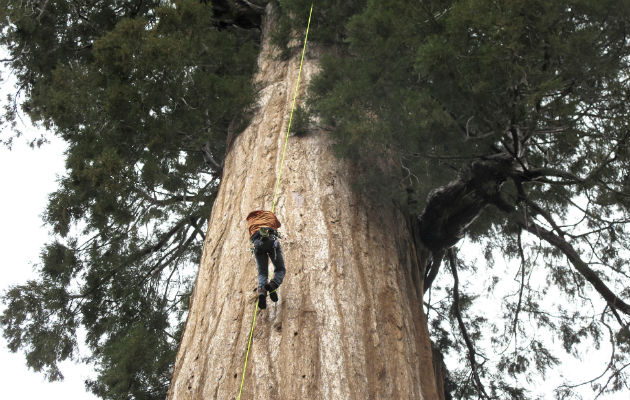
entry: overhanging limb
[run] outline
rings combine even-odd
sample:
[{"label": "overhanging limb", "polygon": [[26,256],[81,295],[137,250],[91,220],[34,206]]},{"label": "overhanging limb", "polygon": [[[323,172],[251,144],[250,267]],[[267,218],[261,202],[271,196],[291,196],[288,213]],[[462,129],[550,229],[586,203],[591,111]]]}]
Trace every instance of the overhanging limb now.
[{"label": "overhanging limb", "polygon": [[561,237],[530,220],[525,221],[521,216],[517,222],[519,226],[562,251],[576,269],[586,280],[590,282],[598,293],[603,297],[613,310],[618,310],[630,316],[630,306],[609,289],[607,285],[602,281],[595,271],[590,268],[581,258],[573,246]]}]

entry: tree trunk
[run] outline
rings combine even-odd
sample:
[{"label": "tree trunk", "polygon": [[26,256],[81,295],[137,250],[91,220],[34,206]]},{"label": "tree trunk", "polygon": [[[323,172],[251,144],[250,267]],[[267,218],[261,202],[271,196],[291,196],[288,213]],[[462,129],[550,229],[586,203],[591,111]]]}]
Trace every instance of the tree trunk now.
[{"label": "tree trunk", "polygon": [[[258,312],[241,399],[443,399],[436,383],[426,319],[423,310],[422,266],[417,256],[425,251],[417,248],[406,217],[393,206],[376,206],[357,196],[350,188],[352,170],[349,165],[332,154],[326,132],[311,131],[307,136],[289,138],[276,213],[282,224],[282,246],[288,274],[279,290],[280,301]],[[256,265],[250,253],[245,217],[253,209],[271,210],[275,180],[279,169],[292,98],[299,67],[299,54],[285,62],[274,57],[272,47],[266,38],[260,55],[257,79],[262,89],[258,108],[250,126],[235,139],[225,161],[223,177],[210,220],[200,268],[191,301],[191,306],[174,368],[168,399],[237,399],[255,307]],[[315,49],[311,47],[303,68],[300,98],[304,99],[306,86],[317,68]]]}]

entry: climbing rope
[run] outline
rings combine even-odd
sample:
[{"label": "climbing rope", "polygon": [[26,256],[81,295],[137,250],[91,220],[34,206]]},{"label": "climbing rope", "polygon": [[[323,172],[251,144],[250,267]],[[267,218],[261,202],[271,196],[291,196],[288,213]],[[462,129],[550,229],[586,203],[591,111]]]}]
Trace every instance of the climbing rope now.
[{"label": "climbing rope", "polygon": [[257,313],[259,308],[258,307],[258,301],[257,299],[256,306],[254,316],[250,333],[249,338],[245,361],[243,370],[241,384],[238,397],[238,400],[240,400],[244,383],[246,367],[247,367],[247,362],[252,340],[256,318]]},{"label": "climbing rope", "polygon": [[274,193],[274,197],[271,212],[274,213],[277,200],[280,179],[281,177],[284,161],[287,147],[290,130],[298,92],[301,74],[305,52],[307,41],[313,7],[313,2],[310,9],[309,16],[301,58],[298,76],[297,81],[295,88],[291,111],[283,148],[281,163],[275,187]]},{"label": "climbing rope", "polygon": [[[308,36],[313,8],[313,2],[310,9],[309,15],[300,64],[291,111],[283,148],[281,163],[275,186],[272,208],[271,212],[274,213],[277,200],[279,185],[283,167],[288,141],[292,119],[295,107],[299,86],[301,74],[305,52]],[[242,378],[238,398],[240,400],[244,384],[247,363],[252,341],[256,318],[258,310],[258,300],[257,300],[247,348],[245,360],[242,374]]]}]

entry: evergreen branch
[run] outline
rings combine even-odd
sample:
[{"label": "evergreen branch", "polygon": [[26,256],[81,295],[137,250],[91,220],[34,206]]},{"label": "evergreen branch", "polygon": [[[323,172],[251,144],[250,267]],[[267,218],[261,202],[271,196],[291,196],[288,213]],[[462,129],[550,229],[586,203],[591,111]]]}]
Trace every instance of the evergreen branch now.
[{"label": "evergreen branch", "polygon": [[488,160],[493,155],[476,155],[462,156],[444,155],[432,153],[411,153],[406,156],[415,157],[420,157],[432,159],[443,160]]},{"label": "evergreen branch", "polygon": [[563,126],[561,127],[551,128],[547,128],[535,129],[533,133],[537,135],[540,134],[555,134],[564,133],[568,128],[567,126]]},{"label": "evergreen branch", "polygon": [[[561,230],[552,217],[550,213],[545,210],[534,202],[530,200],[526,194],[524,189],[520,181],[516,181],[515,184],[517,188],[519,198],[525,201],[527,205],[533,209],[535,213],[541,215],[560,236],[564,236],[565,232]],[[519,233],[519,242],[520,240],[520,231]]]},{"label": "evergreen branch", "polygon": [[564,253],[569,260],[580,274],[588,281],[592,284],[595,289],[613,309],[617,309],[621,311],[625,314],[630,315],[630,306],[626,303],[610,290],[606,284],[600,279],[596,272],[591,269],[586,262],[583,261],[576,250],[567,242],[561,237],[549,231],[538,225],[532,220],[519,219],[517,222],[520,227],[551,244]]},{"label": "evergreen branch", "polygon": [[459,283],[456,264],[456,257],[453,249],[452,248],[447,251],[449,259],[451,271],[454,279],[453,288],[453,310],[457,319],[459,328],[468,349],[468,358],[471,366],[474,382],[480,397],[486,399],[490,399],[486,392],[480,379],[477,367],[479,365],[476,360],[476,352],[472,341],[468,333],[462,318],[460,306],[459,289],[458,287]]},{"label": "evergreen branch", "polygon": [[[200,234],[204,239],[204,236],[199,227],[204,219],[196,217],[190,217],[188,222],[189,224],[183,234],[180,243],[161,257],[158,261],[144,276],[141,281],[143,282],[151,276],[162,271],[180,257],[190,246],[197,234]],[[186,237],[190,227],[193,227],[193,232],[186,240]],[[167,287],[174,272],[173,270],[167,281]],[[164,260],[168,258],[165,262]]]},{"label": "evergreen branch", "polygon": [[[522,176],[525,180],[534,181],[551,184],[561,184],[565,185],[578,184],[583,184],[595,180],[594,184],[599,187],[610,191],[618,195],[625,197],[630,197],[630,196],[622,191],[612,188],[609,183],[600,178],[596,178],[601,171],[612,163],[618,159],[616,153],[626,144],[630,136],[630,132],[626,132],[625,134],[612,149],[609,150],[603,162],[598,165],[585,177],[581,177],[561,169],[549,167],[545,167],[534,169],[524,169]],[[545,179],[548,177],[554,177],[566,179],[563,181],[556,181]]]},{"label": "evergreen branch", "polygon": [[520,159],[521,155],[522,149],[519,132],[518,128],[514,126],[514,122],[513,121],[510,131],[511,137],[512,135],[513,149],[515,158]]},{"label": "evergreen branch", "polygon": [[219,175],[220,175],[223,169],[222,165],[221,165],[215,160],[210,151],[210,148],[209,143],[205,143],[203,147],[201,149],[205,162],[211,166],[213,166]]},{"label": "evergreen branch", "polygon": [[45,0],[45,1],[40,10],[40,12],[36,19],[38,23],[39,23],[49,2],[49,0]]},{"label": "evergreen branch", "polygon": [[[566,182],[573,183],[582,183],[586,180],[571,173],[561,170],[553,168],[547,167],[540,168],[527,170],[523,174],[523,178],[528,181],[536,180],[540,180],[540,178],[551,177],[555,177],[562,178],[566,179]],[[550,181],[556,183],[556,181]]]},{"label": "evergreen branch", "polygon": [[149,245],[144,248],[135,254],[128,262],[133,262],[147,255],[157,251],[164,247],[170,238],[186,226],[189,222],[189,218],[193,217],[186,217],[181,220],[172,227],[169,231],[165,233],[157,243]]},{"label": "evergreen branch", "polygon": [[148,201],[152,204],[158,206],[163,206],[176,203],[187,202],[195,202],[200,193],[192,195],[175,195],[167,198],[161,199],[156,199],[147,194],[143,192],[140,194]]},{"label": "evergreen branch", "polygon": [[444,254],[444,250],[439,250],[432,253],[432,262],[428,265],[423,282],[424,286],[424,294],[430,288],[438,273],[443,259]]},{"label": "evergreen branch", "polygon": [[590,249],[592,255],[590,259],[595,258],[599,262],[594,262],[590,261],[589,260],[588,265],[601,265],[607,267],[620,274],[626,277],[628,277],[628,275],[619,269],[612,266],[608,264],[603,260],[599,254],[600,252],[597,250],[595,245],[589,240],[584,240],[584,242]]},{"label": "evergreen branch", "polygon": [[[608,268],[620,275],[628,279],[630,279],[630,274],[627,273],[619,268],[604,262],[598,258],[598,262],[589,262],[589,265],[598,265],[602,267]],[[592,246],[591,249],[593,250]]]},{"label": "evergreen branch", "polygon": [[518,249],[521,260],[521,266],[520,270],[521,274],[521,280],[520,284],[518,300],[514,316],[512,325],[512,329],[515,340],[515,346],[516,348],[516,343],[518,323],[518,318],[522,307],[522,303],[523,295],[525,284],[525,276],[526,262],[522,244],[522,232],[523,231],[519,230],[517,238]]},{"label": "evergreen branch", "polygon": [[178,344],[179,338],[177,338],[171,334],[165,329],[162,329],[162,332],[170,338]]},{"label": "evergreen branch", "polygon": [[[630,367],[630,363],[627,363],[618,369],[615,369],[614,373],[610,376],[606,383],[601,387],[595,399],[599,398],[610,384],[613,378],[618,379],[618,378],[626,368]],[[626,386],[627,388],[627,383]]]},{"label": "evergreen branch", "polygon": [[591,220],[589,221],[596,221],[601,223],[612,224],[618,223],[615,221],[611,221],[604,219],[600,216],[594,214],[588,210],[588,206],[593,202],[587,194],[588,203],[586,209],[577,204],[572,198],[568,197],[564,197],[564,200],[568,201],[571,205],[579,210]]},{"label": "evergreen branch", "polygon": [[[613,368],[615,362],[616,354],[616,346],[613,331],[609,324],[606,323],[604,319],[606,313],[606,309],[601,315],[600,322],[607,328],[609,335],[609,339],[611,347],[611,352],[610,359],[606,367],[602,373],[595,377],[587,381],[581,382],[576,384],[568,385],[564,384],[555,390],[561,389],[565,391],[569,391],[576,388],[586,385],[590,385],[594,383],[598,380],[602,378],[607,372]],[[629,365],[625,365],[621,370],[622,370]],[[610,307],[606,304],[606,308]],[[602,394],[600,393],[597,397]]]},{"label": "evergreen branch", "polygon": [[177,253],[172,256],[166,263],[167,265],[170,264],[184,253],[184,251],[188,248],[195,238],[196,236],[196,232],[193,232],[188,238],[182,245],[178,247],[178,249]]},{"label": "evergreen branch", "polygon": [[[115,276],[120,271],[129,265],[150,254],[158,251],[166,245],[170,239],[188,224],[191,217],[185,217],[177,223],[167,232],[163,235],[157,243],[146,246],[139,251],[129,255],[125,261],[120,263],[117,267],[112,269],[108,274],[91,287],[89,291],[74,295],[68,296],[73,299],[87,298],[89,294],[93,293],[105,283]],[[170,251],[169,254],[173,254]]]},{"label": "evergreen branch", "polygon": [[602,179],[597,180],[602,187],[615,194],[622,197],[630,198],[630,194],[624,192],[620,190],[615,189],[611,187],[609,182],[607,182]]},{"label": "evergreen branch", "polygon": [[[177,252],[178,248],[179,247],[175,246],[163,254],[157,261],[154,266],[149,269],[140,280],[141,285],[145,283],[152,275],[159,273],[165,268],[168,267],[169,263],[163,261],[173,254]],[[187,229],[184,233],[185,234],[187,233]]]},{"label": "evergreen branch", "polygon": [[166,303],[167,299],[167,296],[169,292],[170,283],[173,276],[178,269],[178,265],[174,265],[172,270],[167,279],[164,285],[164,292],[162,298],[162,304]]},{"label": "evergreen branch", "polygon": [[496,160],[486,160],[473,162],[465,169],[461,171],[460,177],[439,188],[434,190],[429,194],[425,208],[418,219],[419,225],[419,235],[424,244],[433,251],[444,250],[456,244],[464,235],[466,230],[486,207],[491,204],[506,212],[513,212],[513,206],[500,197],[500,188],[507,178],[509,173],[509,168],[513,161],[502,157]]},{"label": "evergreen branch", "polygon": [[200,218],[195,222],[191,221],[192,225],[195,230],[200,236],[203,241],[205,239],[205,235],[203,231],[200,228],[200,226],[207,220],[204,218]]},{"label": "evergreen branch", "polygon": [[263,6],[259,5],[247,0],[236,0],[239,2],[243,3],[248,6],[248,7],[261,13],[264,13],[265,11],[265,6]]}]

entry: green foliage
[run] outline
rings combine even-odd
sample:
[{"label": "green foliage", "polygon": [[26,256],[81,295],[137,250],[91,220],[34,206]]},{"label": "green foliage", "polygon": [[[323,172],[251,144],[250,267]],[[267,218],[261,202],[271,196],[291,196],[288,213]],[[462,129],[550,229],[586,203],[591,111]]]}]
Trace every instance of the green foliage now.
[{"label": "green foliage", "polygon": [[273,29],[272,40],[282,48],[293,47],[300,47],[300,45],[290,43],[292,39],[301,41],[312,4],[314,5],[311,20],[311,27],[309,35],[309,42],[318,43],[330,46],[342,42],[346,37],[346,23],[351,16],[361,11],[365,6],[367,0],[322,0],[315,2],[311,0],[273,0],[277,14]]},{"label": "green foliage", "polygon": [[[68,143],[66,174],[51,197],[44,219],[57,236],[42,251],[39,280],[12,288],[3,296],[8,308],[1,318],[5,336],[12,351],[25,350],[28,365],[52,379],[62,379],[57,363],[75,356],[77,328],[83,327],[100,377],[88,387],[104,399],[130,398],[145,399],[165,398],[195,268],[199,260],[204,229],[215,196],[228,137],[244,124],[255,98],[252,80],[260,40],[255,15],[241,17],[231,3],[208,4],[193,0],[169,2],[132,0],[109,2],[73,1],[20,2],[0,1],[1,44],[9,50],[18,84],[18,94],[9,100],[37,122],[52,130]],[[5,116],[9,122],[16,113]]]},{"label": "green foliage", "polygon": [[[628,271],[630,204],[630,98],[630,2],[626,0],[526,0],[317,1],[308,42],[327,50],[321,59],[322,72],[312,80],[307,108],[333,136],[336,153],[351,160],[357,168],[355,187],[363,194],[448,226],[433,226],[451,234],[454,244],[464,232],[485,249],[486,263],[473,268],[461,261],[457,267],[473,282],[487,274],[493,278],[481,289],[462,284],[456,309],[448,276],[436,281],[431,326],[437,345],[465,366],[452,368],[455,398],[479,398],[480,390],[470,371],[475,367],[490,397],[525,399],[529,394],[523,383],[557,365],[557,358],[542,336],[558,337],[567,352],[578,354],[578,348],[610,342],[616,351],[607,370],[593,386],[599,393],[627,388],[628,316],[613,308],[630,298]],[[88,386],[102,398],[163,398],[188,301],[192,276],[185,267],[198,260],[203,227],[212,206],[227,140],[244,125],[255,94],[251,79],[258,50],[260,15],[234,1],[74,1],[18,2],[0,1],[1,44],[10,50],[19,87],[4,118],[10,123],[18,116],[17,105],[34,120],[53,130],[68,142],[67,174],[51,197],[45,218],[57,236],[43,251],[39,280],[10,289],[3,298],[8,307],[1,320],[11,350],[25,349],[28,364],[53,379],[61,378],[57,363],[74,355],[76,330],[83,326],[100,377]],[[289,54],[300,46],[311,2],[306,0],[275,0],[274,40]],[[533,225],[567,243],[617,298],[603,300],[591,288],[592,280],[566,262],[567,248],[535,239]],[[495,325],[477,304],[490,294],[500,297],[504,325]],[[476,349],[477,361],[470,361],[458,317]],[[296,115],[296,135],[309,123],[309,115],[300,109]],[[498,253],[513,261],[510,271],[501,271]],[[452,202],[429,209],[439,195]],[[558,388],[557,396],[571,395],[571,386]],[[426,216],[427,210],[440,210],[445,214]]]},{"label": "green foliage", "polygon": [[294,111],[291,123],[291,133],[296,136],[305,136],[308,132],[310,123],[311,123],[309,114],[302,106],[297,106]]},{"label": "green foliage", "polygon": [[[322,57],[322,72],[312,81],[309,107],[332,132],[337,153],[354,161],[359,172],[356,185],[364,195],[396,203],[425,220],[442,222],[458,241],[457,218],[463,220],[461,229],[479,244],[486,243],[489,255],[498,252],[505,258],[520,260],[521,270],[513,272],[520,287],[505,293],[512,282],[495,271],[488,292],[502,292],[505,328],[493,327],[475,308],[479,292],[462,297],[460,307],[473,342],[490,342],[494,345],[478,353],[478,367],[490,395],[508,398],[527,398],[521,382],[535,371],[543,373],[558,362],[545,341],[524,344],[525,324],[560,339],[566,351],[574,354],[589,343],[600,344],[606,324],[628,324],[628,315],[618,316],[609,310],[616,300],[607,299],[602,305],[587,278],[565,259],[566,249],[521,234],[525,225],[534,223],[565,239],[622,301],[628,302],[628,275],[630,199],[627,193],[630,159],[630,112],[625,105],[630,99],[630,34],[630,3],[626,0],[509,1],[463,0],[410,2],[396,1],[368,1],[366,7],[349,18],[346,33],[337,37],[337,49]],[[432,323],[434,338],[443,350],[466,354],[468,350],[460,340],[452,340],[444,333],[459,331],[448,300],[435,304],[440,319]],[[458,398],[472,398],[479,392],[468,370],[453,372],[460,386],[454,393]],[[615,355],[613,367],[606,371],[611,382],[623,380],[627,352]],[[452,203],[436,200],[436,194],[454,193]],[[451,291],[442,289],[434,296],[452,300]],[[474,172],[477,165],[493,171],[485,177]],[[618,347],[624,342],[611,333],[607,336]],[[550,301],[561,291],[565,303]],[[540,265],[548,268],[532,282],[531,274],[541,274]],[[490,262],[484,268],[496,270],[497,266]],[[618,390],[624,386],[610,383],[609,387]],[[426,215],[439,209],[444,215]],[[462,355],[459,359],[470,366],[470,361]],[[438,222],[428,229],[440,229]],[[502,358],[490,357],[500,351]]]},{"label": "green foliage", "polygon": [[[348,26],[348,53],[323,59],[324,72],[313,84],[313,109],[328,123],[333,124],[340,154],[353,155],[365,146],[373,153],[372,145],[387,150],[392,149],[399,165],[408,168],[418,179],[403,181],[400,190],[413,185],[421,207],[429,191],[451,180],[464,164],[477,157],[495,154],[497,146],[511,126],[520,130],[540,130],[563,127],[552,147],[541,142],[542,153],[533,150],[530,156],[535,163],[550,163],[543,158],[553,154],[555,161],[574,160],[563,168],[577,172],[585,171],[610,151],[610,143],[621,140],[626,124],[621,104],[627,95],[617,78],[626,65],[623,35],[625,23],[621,16],[610,16],[611,10],[625,7],[614,2],[600,5],[592,2],[502,2],[472,1],[407,3],[402,0],[384,3],[371,2],[365,12],[354,16]],[[587,126],[579,118],[594,106],[603,113],[597,122],[615,128],[604,134],[593,135],[593,130],[601,131],[601,127]],[[385,170],[388,174],[404,176],[404,168]],[[587,136],[593,141],[590,146],[578,146]],[[604,96],[603,87],[609,88],[614,95]],[[609,51],[601,52],[606,43],[613,47]]]},{"label": "green foliage", "polygon": [[11,288],[3,297],[7,308],[0,318],[5,337],[8,341],[8,348],[14,352],[21,348],[28,349],[26,356],[27,365],[35,371],[44,373],[50,381],[62,379],[63,376],[57,365],[57,361],[72,357],[76,347],[76,332],[79,321],[69,301],[69,294],[64,285],[47,280],[40,281],[30,281],[18,287]]},{"label": "green foliage", "polygon": [[97,395],[103,398],[120,398],[153,399],[163,395],[167,392],[170,381],[172,364],[175,357],[177,348],[172,346],[163,332],[169,325],[163,317],[156,320],[151,320],[152,326],[147,326],[143,323],[136,323],[117,333],[117,338],[99,350],[98,357],[103,360],[99,369],[99,375],[96,380],[88,382],[88,387]]}]

